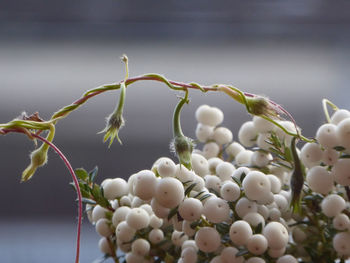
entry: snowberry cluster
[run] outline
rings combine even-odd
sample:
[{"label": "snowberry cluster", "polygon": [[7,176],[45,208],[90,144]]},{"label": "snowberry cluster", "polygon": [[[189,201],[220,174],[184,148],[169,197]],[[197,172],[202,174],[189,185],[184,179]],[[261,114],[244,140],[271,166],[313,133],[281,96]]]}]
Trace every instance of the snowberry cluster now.
[{"label": "snowberry cluster", "polygon": [[[233,134],[228,128],[221,126],[224,116],[220,109],[203,104],[197,110],[195,115],[197,120],[196,137],[201,149],[196,149],[192,154],[192,171],[166,157],[159,158],[149,170],[143,170],[130,176],[127,181],[121,178],[107,179],[102,182],[103,195],[108,201],[109,205],[104,207],[96,203],[87,204],[87,211],[90,222],[95,225],[97,233],[101,236],[99,243],[100,250],[105,254],[114,258],[116,262],[123,260],[128,263],[153,262],[169,262],[190,263],[201,262],[224,263],[262,263],[266,262],[287,263],[308,262],[333,262],[337,259],[344,260],[350,256],[350,225],[348,203],[350,176],[350,112],[343,110],[335,111],[330,122],[319,127],[315,142],[305,144],[298,153],[306,179],[301,194],[301,210],[297,213],[293,213],[291,207],[292,192],[290,183],[294,168],[294,160],[291,156],[291,146],[292,136],[288,135],[278,126],[260,117],[256,116],[241,126],[238,133],[239,142],[233,141]],[[298,128],[290,121],[278,121],[278,125],[295,134]]]}]

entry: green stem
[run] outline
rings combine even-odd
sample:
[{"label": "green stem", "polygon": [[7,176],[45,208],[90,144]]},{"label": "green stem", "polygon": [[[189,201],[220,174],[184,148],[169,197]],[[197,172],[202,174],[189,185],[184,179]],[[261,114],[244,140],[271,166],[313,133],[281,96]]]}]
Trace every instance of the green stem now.
[{"label": "green stem", "polygon": [[121,89],[118,105],[116,111],[117,112],[122,115],[125,102],[126,91],[126,87],[124,81],[121,85]]},{"label": "green stem", "polygon": [[274,120],[264,115],[259,116],[262,118],[263,118],[268,121],[272,123],[278,127],[284,132],[288,135],[302,139],[303,141],[311,143],[316,141],[315,139],[311,139],[307,138],[302,135],[297,133],[293,133],[284,128],[283,126]]},{"label": "green stem", "polygon": [[327,106],[331,106],[334,111],[338,110],[338,107],[330,101],[327,99],[323,99],[322,101],[323,109],[327,122],[330,123],[331,121]]},{"label": "green stem", "polygon": [[184,104],[188,102],[188,91],[186,88],[185,93],[185,97],[181,99],[181,100],[177,105],[174,111],[173,116],[173,133],[174,137],[180,136],[184,136],[183,132],[182,131],[180,120],[180,113],[182,108]]}]

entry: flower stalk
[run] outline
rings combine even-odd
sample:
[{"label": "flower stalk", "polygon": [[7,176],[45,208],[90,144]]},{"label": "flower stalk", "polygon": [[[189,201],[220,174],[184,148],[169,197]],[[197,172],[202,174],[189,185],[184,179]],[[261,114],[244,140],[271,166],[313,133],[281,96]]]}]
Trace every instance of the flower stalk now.
[{"label": "flower stalk", "polygon": [[174,138],[172,143],[172,147],[176,155],[179,160],[180,164],[184,165],[187,168],[191,170],[192,168],[191,155],[194,147],[192,139],[189,138],[185,136],[184,135],[182,131],[180,119],[180,114],[183,107],[185,103],[188,103],[188,90],[186,90],[185,93],[185,97],[181,99],[179,103],[177,105],[174,111],[173,118],[173,136]]}]

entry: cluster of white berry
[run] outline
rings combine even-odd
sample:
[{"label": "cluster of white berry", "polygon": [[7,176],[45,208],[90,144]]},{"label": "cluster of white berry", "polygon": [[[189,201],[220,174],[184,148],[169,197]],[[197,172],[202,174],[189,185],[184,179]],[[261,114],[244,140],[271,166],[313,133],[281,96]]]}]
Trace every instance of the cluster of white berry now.
[{"label": "cluster of white berry", "polygon": [[[204,105],[198,108],[195,115],[198,122],[196,133],[197,140],[204,144],[202,150],[196,149],[192,154],[192,171],[166,157],[159,158],[149,170],[143,170],[130,176],[127,181],[121,178],[107,179],[102,182],[104,196],[110,201],[112,209],[107,209],[97,205],[87,205],[89,220],[95,225],[97,233],[102,236],[98,245],[102,252],[109,255],[115,255],[117,248],[124,253],[126,263],[155,262],[169,262],[190,263],[201,262],[224,263],[261,263],[265,262],[288,263],[297,263],[299,258],[307,262],[315,262],[317,251],[322,251],[326,257],[337,259],[350,257],[350,223],[347,207],[349,203],[346,192],[350,182],[350,160],[347,152],[350,148],[350,112],[338,109],[333,115],[330,122],[319,127],[316,136],[317,142],[305,144],[298,153],[303,164],[306,175],[306,179],[302,193],[302,212],[294,215],[290,207],[291,197],[290,179],[293,173],[293,165],[287,157],[292,137],[270,122],[257,116],[242,125],[238,134],[239,143],[234,141],[232,133],[228,128],[220,126],[224,117],[222,111],[217,108]],[[293,133],[297,132],[293,123],[288,121],[277,121],[281,126]],[[271,135],[278,141],[285,156],[281,156],[272,143]]]}]

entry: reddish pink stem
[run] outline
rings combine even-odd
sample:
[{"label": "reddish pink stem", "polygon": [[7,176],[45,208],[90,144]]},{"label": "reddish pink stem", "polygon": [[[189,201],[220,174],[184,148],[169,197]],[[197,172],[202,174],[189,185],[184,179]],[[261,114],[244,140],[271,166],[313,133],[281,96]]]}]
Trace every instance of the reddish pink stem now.
[{"label": "reddish pink stem", "polygon": [[80,247],[81,223],[82,225],[82,195],[80,189],[78,180],[71,165],[68,160],[62,152],[54,144],[42,137],[32,132],[32,136],[35,137],[39,139],[50,146],[60,157],[63,161],[68,169],[71,175],[75,185],[78,197],[78,222],[77,231],[76,252],[76,256],[75,263],[79,263]]},{"label": "reddish pink stem", "polygon": [[[76,252],[76,256],[75,263],[79,263],[80,247],[81,223],[82,225],[82,196],[78,180],[71,165],[68,160],[65,156],[59,149],[59,148],[49,141],[37,134],[33,133],[31,133],[32,136],[42,141],[50,146],[60,157],[61,158],[68,169],[72,177],[74,184],[75,185],[78,197],[78,222],[77,231]],[[10,132],[15,132],[24,133],[22,130],[18,129],[0,129],[0,134],[6,134]]]}]

